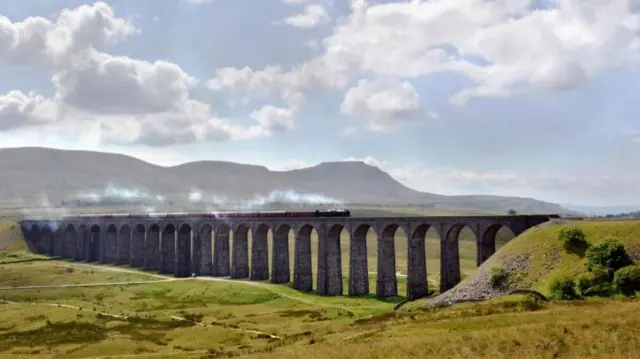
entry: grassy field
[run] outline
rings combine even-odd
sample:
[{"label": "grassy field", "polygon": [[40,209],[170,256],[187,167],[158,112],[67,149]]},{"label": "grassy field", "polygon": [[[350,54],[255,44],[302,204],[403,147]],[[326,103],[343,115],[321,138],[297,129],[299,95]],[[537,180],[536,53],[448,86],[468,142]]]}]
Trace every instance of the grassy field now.
[{"label": "grassy field", "polygon": [[[187,279],[161,283],[33,290],[0,290],[0,297],[11,304],[0,304],[0,358],[119,358],[134,354],[140,358],[206,358],[223,357],[256,358],[443,358],[634,358],[640,346],[640,302],[626,300],[541,304],[520,296],[479,304],[466,304],[444,309],[392,313],[393,302],[366,298],[331,298],[302,294],[287,287],[257,283]],[[48,272],[42,277],[54,283],[62,275]],[[26,263],[9,264],[17,273]],[[64,276],[72,280],[80,275],[79,270]],[[77,264],[63,263],[71,268]]]},{"label": "grassy field", "polygon": [[[592,299],[584,301],[542,303],[522,296],[505,297],[482,303],[457,305],[451,308],[429,309],[416,305],[404,307],[399,313],[392,310],[400,298],[381,300],[374,298],[323,297],[298,292],[286,286],[257,282],[191,278],[169,281],[127,268],[93,266],[77,263],[47,261],[40,262],[6,263],[0,267],[0,287],[105,282],[100,286],[26,289],[0,289],[0,297],[6,304],[0,304],[0,358],[124,358],[133,355],[140,358],[334,358],[524,358],[636,358],[640,348],[640,301],[624,299]],[[504,246],[489,262],[497,263],[510,254],[528,252],[540,260],[532,262],[529,277],[536,288],[543,288],[546,281],[555,275],[582,272],[582,259],[562,256],[558,265],[546,266],[558,253],[555,236],[560,225],[545,225],[531,231]],[[616,234],[625,242],[632,253],[640,253],[640,222],[581,222],[590,242],[595,243],[605,234]],[[127,284],[110,284],[106,282],[138,282]]]},{"label": "grassy field", "polygon": [[141,281],[153,279],[149,274],[143,273],[139,273],[120,272],[112,270],[97,270],[90,266],[84,266],[80,264],[71,267],[67,262],[53,261],[34,261],[23,263],[4,263],[0,268],[0,287],[33,286],[41,286],[67,284],[101,283],[116,282]]}]

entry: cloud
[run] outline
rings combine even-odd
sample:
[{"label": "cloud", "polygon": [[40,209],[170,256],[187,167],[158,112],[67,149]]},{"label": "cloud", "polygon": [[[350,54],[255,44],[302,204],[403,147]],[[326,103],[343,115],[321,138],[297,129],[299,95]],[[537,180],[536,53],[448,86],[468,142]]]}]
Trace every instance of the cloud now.
[{"label": "cloud", "polygon": [[289,130],[293,130],[295,126],[295,113],[290,109],[276,107],[269,105],[265,105],[261,109],[253,111],[249,116],[258,123],[259,127],[269,134],[280,132],[284,132]]},{"label": "cloud", "polygon": [[357,85],[349,90],[345,95],[344,100],[341,106],[341,111],[346,114],[362,118],[368,121],[368,126],[372,131],[385,132],[394,130],[401,125],[418,117],[421,112],[421,108],[419,96],[416,90],[409,82],[388,78],[381,78],[373,80],[365,79],[359,81]]},{"label": "cloud", "polygon": [[316,4],[306,5],[302,13],[285,18],[282,22],[287,25],[299,28],[308,29],[313,28],[319,25],[329,22],[330,18],[325,8],[321,5]]},{"label": "cloud", "polygon": [[54,22],[42,17],[31,17],[19,22],[12,22],[9,18],[0,15],[0,61],[10,64],[33,66],[34,65],[46,68],[55,68],[67,62],[78,52],[90,48],[102,49],[109,45],[115,44],[140,32],[132,23],[124,19],[116,17],[111,7],[103,2],[97,2],[92,5],[81,5],[74,9],[64,9]]},{"label": "cloud", "polygon": [[0,131],[5,131],[18,129],[26,127],[38,126],[52,123],[56,119],[50,115],[56,112],[56,105],[52,101],[33,93],[26,94],[19,91],[12,91],[4,95],[0,95]]},{"label": "cloud", "polygon": [[48,98],[38,94],[13,91],[0,96],[0,132],[35,126],[48,126],[47,131],[83,135],[88,131],[93,139],[100,143],[127,144],[141,144],[155,147],[206,141],[243,140],[270,136],[293,128],[295,120],[294,111],[266,106],[250,115],[254,123],[245,126],[235,119],[221,117],[214,112],[210,105],[191,98],[190,91],[200,81],[185,72],[179,65],[166,61],[147,61],[100,51],[109,46],[141,32],[132,23],[116,16],[109,5],[99,2],[91,6],[83,5],[73,9],[63,9],[55,22],[39,17],[32,17],[20,22],[11,22],[7,17],[0,17],[0,52],[4,61],[11,65],[37,66],[50,72],[54,94]]},{"label": "cloud", "polygon": [[53,79],[58,99],[74,107],[96,113],[111,114],[124,114],[157,113],[180,110],[184,107],[188,98],[189,86],[197,83],[196,79],[187,75],[178,65],[164,61],[157,61],[153,63],[137,60],[122,56],[113,56],[90,49],[80,54],[67,66],[54,74]]},{"label": "cloud", "polygon": [[309,61],[293,67],[288,71],[274,71],[272,66],[259,71],[247,67],[241,70],[229,69],[217,74],[214,81],[224,78],[219,84],[233,91],[239,91],[245,96],[292,92],[302,94],[327,82],[326,78],[342,80],[333,82],[335,88],[344,88],[348,79],[367,73],[383,76],[413,78],[439,73],[460,73],[474,84],[453,95],[450,100],[453,104],[462,105],[474,97],[510,97],[537,90],[568,90],[583,85],[589,78],[609,69],[637,65],[640,58],[640,16],[631,1],[561,0],[550,2],[548,8],[532,9],[530,1],[434,0],[372,4],[359,0],[353,0],[351,4],[351,13],[323,41],[323,54]]}]

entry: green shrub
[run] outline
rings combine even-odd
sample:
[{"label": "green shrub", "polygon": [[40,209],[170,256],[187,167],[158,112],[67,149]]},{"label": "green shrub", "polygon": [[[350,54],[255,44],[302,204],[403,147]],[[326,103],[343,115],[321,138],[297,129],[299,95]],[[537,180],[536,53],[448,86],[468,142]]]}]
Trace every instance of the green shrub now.
[{"label": "green shrub", "polygon": [[636,291],[640,291],[640,266],[636,265],[631,265],[618,269],[615,273],[613,283],[616,290],[621,293],[627,296],[631,296],[635,294]]},{"label": "green shrub", "polygon": [[558,240],[562,243],[563,247],[567,252],[572,253],[576,253],[580,255],[583,255],[585,251],[589,246],[584,231],[580,228],[576,226],[567,226],[560,229],[557,235]]},{"label": "green shrub", "polygon": [[599,266],[593,268],[591,272],[581,276],[577,279],[576,284],[577,289],[580,295],[585,296],[604,296],[602,297],[610,296],[612,292],[612,287],[609,274],[605,268]]},{"label": "green shrub", "polygon": [[558,300],[570,300],[574,299],[579,298],[578,294],[576,291],[576,284],[572,279],[567,277],[554,280],[550,285],[551,298]]},{"label": "green shrub", "polygon": [[624,246],[616,237],[608,236],[600,243],[589,248],[586,253],[588,270],[591,271],[598,267],[602,267],[606,269],[611,280],[615,271],[630,264],[630,260]]},{"label": "green shrub", "polygon": [[491,273],[489,277],[489,283],[492,288],[496,289],[505,286],[508,279],[508,273],[501,267],[494,267],[492,268],[491,269]]}]

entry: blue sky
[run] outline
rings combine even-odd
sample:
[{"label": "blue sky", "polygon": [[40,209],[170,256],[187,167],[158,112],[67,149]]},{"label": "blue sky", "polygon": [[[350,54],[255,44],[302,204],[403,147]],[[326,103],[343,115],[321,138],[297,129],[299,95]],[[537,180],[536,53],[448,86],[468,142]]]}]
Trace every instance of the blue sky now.
[{"label": "blue sky", "polygon": [[324,161],[361,160],[381,168],[406,185],[423,191],[448,194],[491,194],[533,197],[554,202],[602,205],[640,204],[640,126],[639,115],[640,2],[625,0],[498,0],[423,1],[301,0],[154,0],[90,2],[58,0],[21,2],[0,0],[0,147],[39,146],[119,152],[164,165],[207,159],[261,164],[273,169],[301,168]]}]

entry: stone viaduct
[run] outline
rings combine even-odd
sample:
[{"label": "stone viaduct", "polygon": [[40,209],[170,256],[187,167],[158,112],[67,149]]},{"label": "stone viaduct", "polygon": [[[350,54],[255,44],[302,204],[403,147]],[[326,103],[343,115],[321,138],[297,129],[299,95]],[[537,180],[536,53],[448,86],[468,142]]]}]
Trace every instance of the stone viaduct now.
[{"label": "stone viaduct", "polygon": [[[439,234],[441,246],[441,276],[440,289],[443,293],[461,281],[458,236],[465,225],[475,233],[477,244],[477,265],[481,264],[495,252],[495,235],[502,226],[508,227],[516,236],[528,229],[558,216],[546,215],[439,217],[251,218],[215,219],[186,214],[172,218],[171,213],[160,217],[149,215],[132,216],[104,215],[89,217],[69,216],[59,220],[23,220],[20,225],[31,249],[38,253],[80,261],[131,266],[181,277],[195,276],[213,276],[255,280],[270,280],[274,283],[289,283],[292,279],[294,288],[304,291],[313,291],[313,276],[311,242],[311,233],[314,228],[318,235],[317,285],[315,291],[321,295],[343,295],[342,260],[349,260],[348,290],[349,296],[368,295],[370,291],[366,236],[368,229],[373,229],[377,237],[377,270],[376,295],[381,298],[396,296],[398,292],[396,272],[394,236],[399,227],[408,235],[407,296],[412,300],[428,294],[426,269],[425,238],[428,230],[433,227]],[[340,234],[345,228],[350,237],[350,258],[343,258],[340,245]],[[295,233],[293,279],[290,272],[289,231]],[[271,269],[268,265],[267,235],[270,230],[273,236]],[[251,250],[249,254],[249,231],[252,237]],[[230,244],[230,232],[234,238]]]}]

